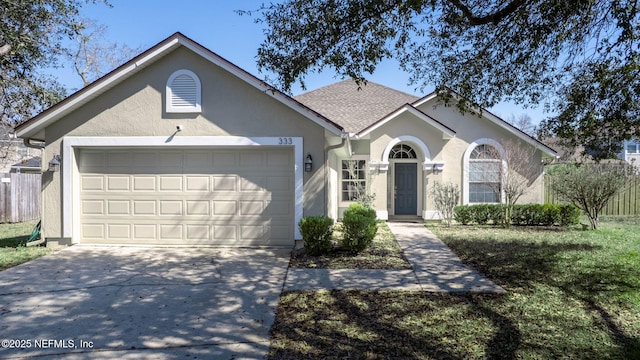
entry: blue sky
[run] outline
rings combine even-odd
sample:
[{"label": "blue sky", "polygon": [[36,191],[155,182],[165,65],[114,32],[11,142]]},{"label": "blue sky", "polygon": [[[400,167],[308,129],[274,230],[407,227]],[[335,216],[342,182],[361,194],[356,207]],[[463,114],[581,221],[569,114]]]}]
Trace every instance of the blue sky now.
[{"label": "blue sky", "polygon": [[[238,1],[214,0],[109,0],[113,7],[108,7],[103,4],[86,4],[81,11],[81,16],[92,19],[107,26],[106,38],[110,42],[116,42],[134,48],[141,47],[145,49],[150,47],[178,31],[189,37],[240,67],[260,78],[264,78],[267,74],[259,73],[256,64],[257,49],[263,38],[263,25],[254,23],[254,17],[237,15],[233,10],[256,10],[265,0],[242,0]],[[395,61],[385,61],[368,80],[403,91],[420,96],[433,90],[427,88],[423,93],[408,84],[409,74],[402,72]],[[494,113],[506,119],[527,113],[536,124],[546,115],[540,110],[504,103],[489,109]],[[326,71],[320,74],[309,75],[306,80],[307,90],[311,90],[342,80],[334,73]],[[55,71],[61,82],[70,89],[77,89],[83,86],[79,76],[72,71],[71,66]],[[303,91],[295,85],[292,91],[295,96]]]}]

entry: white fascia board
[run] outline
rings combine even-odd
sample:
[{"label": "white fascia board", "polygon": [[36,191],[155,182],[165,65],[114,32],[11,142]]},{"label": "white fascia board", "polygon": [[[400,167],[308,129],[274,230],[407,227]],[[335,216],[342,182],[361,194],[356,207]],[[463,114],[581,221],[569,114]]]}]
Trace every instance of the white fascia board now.
[{"label": "white fascia board", "polygon": [[275,88],[262,81],[223,58],[214,53],[206,51],[199,47],[183,40],[182,45],[218,66],[239,78],[264,93],[274,98],[291,109],[308,118],[332,133],[340,136],[344,133],[342,130],[334,126],[318,116],[312,113],[298,102],[287,96]]},{"label": "white fascia board", "polygon": [[17,137],[24,137],[34,131],[44,127],[50,122],[56,120],[61,116],[73,110],[86,102],[90,99],[102,93],[138,71],[152,60],[156,60],[161,54],[169,51],[179,44],[179,39],[174,39],[166,44],[126,67],[116,72],[109,75],[101,81],[98,82],[84,93],[76,97],[71,96],[69,101],[53,111],[47,114],[39,120],[16,132]]},{"label": "white fascia board", "polygon": [[76,97],[72,95],[69,101],[37,121],[16,132],[17,137],[30,137],[31,133],[45,127],[48,123],[57,119],[130,76],[144,67],[151,64],[158,59],[178,46],[184,46],[199,55],[268,95],[274,98],[286,106],[318,124],[336,135],[342,135],[343,131],[312,112],[294,100],[219,56],[211,51],[205,50],[182,37],[176,37],[163,45],[126,67],[108,75],[103,79],[91,85],[94,86]]},{"label": "white fascia board", "polygon": [[530,145],[540,150],[545,153],[549,156],[554,157],[558,157],[557,152],[545,145],[537,141],[516,128],[505,121],[499,118],[495,115],[485,110],[484,110],[482,114],[486,118],[519,138]]},{"label": "white fascia board", "polygon": [[[506,122],[487,110],[473,106],[472,109],[477,112],[480,112],[483,117],[491,121],[532,146],[533,146],[549,156],[554,157],[558,156],[556,151],[532,138]],[[433,99],[437,98],[437,92],[433,92],[411,104],[415,107],[418,107]],[[452,93],[452,96],[456,99],[460,99],[459,95]]]},{"label": "white fascia board", "polygon": [[304,189],[303,172],[304,168],[303,157],[303,138],[286,136],[278,137],[250,137],[228,136],[190,136],[162,137],[158,136],[140,137],[134,136],[130,137],[64,137],[62,143],[62,180],[63,237],[71,238],[74,243],[78,240],[73,238],[78,235],[78,230],[74,228],[74,223],[79,225],[79,195],[77,191],[79,184],[74,184],[73,181],[78,171],[74,149],[97,147],[111,148],[124,147],[130,148],[141,147],[167,148],[174,147],[208,147],[213,148],[222,146],[226,147],[243,146],[266,146],[293,147],[294,155],[294,225],[294,240],[301,240],[302,236],[298,224],[303,215],[304,195]]}]

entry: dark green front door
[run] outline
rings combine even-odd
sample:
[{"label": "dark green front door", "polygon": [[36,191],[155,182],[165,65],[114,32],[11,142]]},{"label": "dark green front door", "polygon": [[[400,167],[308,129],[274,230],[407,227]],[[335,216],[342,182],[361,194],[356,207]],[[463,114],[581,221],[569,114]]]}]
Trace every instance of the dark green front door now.
[{"label": "dark green front door", "polygon": [[417,163],[395,163],[395,200],[394,211],[395,215],[417,215]]}]

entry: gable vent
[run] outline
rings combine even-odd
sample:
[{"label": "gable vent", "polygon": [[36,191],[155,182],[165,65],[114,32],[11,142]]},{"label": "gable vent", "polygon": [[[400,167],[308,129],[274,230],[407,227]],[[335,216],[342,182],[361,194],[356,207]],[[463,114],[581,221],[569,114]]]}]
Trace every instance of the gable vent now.
[{"label": "gable vent", "polygon": [[199,79],[194,73],[188,70],[178,70],[171,75],[167,83],[167,90],[166,94],[167,100],[167,113],[188,113],[201,112],[201,88]]}]

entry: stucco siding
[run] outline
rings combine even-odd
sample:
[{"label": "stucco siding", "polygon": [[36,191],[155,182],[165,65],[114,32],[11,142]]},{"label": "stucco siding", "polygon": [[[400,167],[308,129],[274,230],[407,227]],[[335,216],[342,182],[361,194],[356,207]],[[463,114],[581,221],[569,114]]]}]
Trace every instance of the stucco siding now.
[{"label": "stucco siding", "polygon": [[[383,158],[383,154],[388,145],[395,139],[412,137],[422,141],[428,150],[428,161],[445,164],[441,171],[432,171],[428,166],[424,171],[421,165],[425,160],[425,155],[418,146],[412,146],[418,153],[418,174],[419,178],[418,205],[422,212],[422,216],[431,216],[436,209],[429,194],[435,182],[451,182],[458,185],[461,191],[467,186],[464,182],[464,154],[471,144],[480,139],[492,139],[499,143],[503,143],[509,140],[517,142],[525,146],[530,146],[519,140],[517,136],[488,119],[469,113],[463,115],[455,108],[440,105],[434,108],[435,102],[431,100],[418,108],[457,133],[451,138],[444,136],[442,132],[424,121],[409,113],[404,113],[384,124],[370,133],[370,157],[372,161],[383,162],[390,160]],[[393,214],[393,181],[394,175],[392,160],[388,171],[372,175],[372,191],[377,195],[374,205],[377,210],[387,210]],[[518,203],[541,203],[543,199],[542,174],[534,180],[520,199]],[[531,161],[535,164],[540,164],[542,153],[538,149]],[[413,145],[410,141],[402,141]]]},{"label": "stucco siding", "polygon": [[[44,159],[50,159],[53,155],[62,153],[62,141],[64,136],[75,137],[166,137],[168,143],[175,137],[218,136],[261,137],[302,137],[304,142],[304,155],[311,154],[314,161],[314,171],[303,174],[304,186],[304,214],[324,214],[326,208],[324,186],[326,177],[324,163],[325,129],[307,118],[196,54],[183,48],[179,48],[135,75],[93,99],[72,113],[48,126],[45,131],[47,147],[44,152]],[[171,74],[180,69],[188,69],[198,76],[202,85],[202,114],[166,114],[165,109],[165,89],[167,80]],[[61,173],[56,173],[51,181],[44,186],[44,233],[46,237],[62,237]],[[176,132],[177,125],[182,126],[182,131]]]}]

